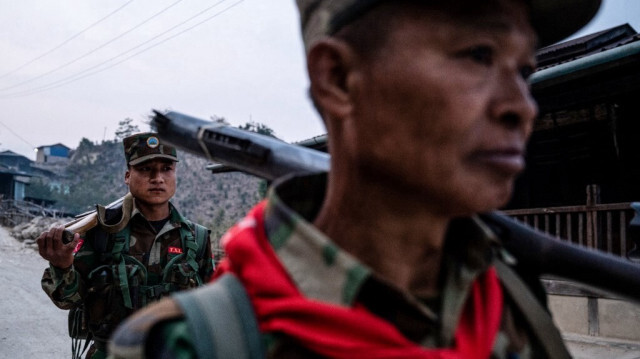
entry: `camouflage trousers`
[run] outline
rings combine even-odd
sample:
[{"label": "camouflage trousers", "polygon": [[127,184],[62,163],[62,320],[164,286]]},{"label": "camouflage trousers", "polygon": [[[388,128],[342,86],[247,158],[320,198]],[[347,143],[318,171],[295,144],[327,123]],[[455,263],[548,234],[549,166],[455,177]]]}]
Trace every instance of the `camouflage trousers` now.
[{"label": "camouflage trousers", "polygon": [[90,347],[86,354],[85,359],[105,359],[107,358],[106,349],[105,347],[100,345],[96,346],[94,342]]}]

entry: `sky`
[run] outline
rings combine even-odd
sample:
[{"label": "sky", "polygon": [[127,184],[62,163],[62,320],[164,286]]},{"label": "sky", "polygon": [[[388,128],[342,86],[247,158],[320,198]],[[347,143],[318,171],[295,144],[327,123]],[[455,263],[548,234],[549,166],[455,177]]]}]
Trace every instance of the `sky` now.
[{"label": "sky", "polygon": [[[306,76],[303,50],[294,0],[19,0],[0,0],[0,150],[10,150],[35,160],[35,147],[60,143],[75,149],[83,137],[95,142],[112,139],[120,121],[130,117],[141,130],[150,129],[145,123],[152,109],[177,111],[205,119],[212,116],[223,117],[234,126],[251,121],[266,124],[282,139],[290,142],[303,140],[326,132],[307,95],[308,81]],[[604,4],[596,18],[575,36],[581,36],[625,23],[640,31],[640,0],[604,0]]]}]

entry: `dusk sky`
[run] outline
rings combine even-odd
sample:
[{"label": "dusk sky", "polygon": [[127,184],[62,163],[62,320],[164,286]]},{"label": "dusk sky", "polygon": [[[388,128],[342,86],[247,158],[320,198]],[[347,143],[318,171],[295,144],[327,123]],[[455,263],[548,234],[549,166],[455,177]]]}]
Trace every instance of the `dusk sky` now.
[{"label": "dusk sky", "polygon": [[[34,159],[34,147],[60,143],[74,149],[83,137],[93,141],[112,140],[119,121],[129,117],[143,130],[149,130],[143,122],[153,109],[170,109],[207,119],[213,115],[224,117],[234,126],[252,121],[269,125],[280,138],[290,142],[302,140],[325,132],[306,95],[308,84],[304,68],[304,56],[294,0],[68,0],[58,1],[36,0],[0,1],[0,150],[10,150]],[[600,13],[578,36],[626,23],[640,31],[640,0],[605,0]]]}]

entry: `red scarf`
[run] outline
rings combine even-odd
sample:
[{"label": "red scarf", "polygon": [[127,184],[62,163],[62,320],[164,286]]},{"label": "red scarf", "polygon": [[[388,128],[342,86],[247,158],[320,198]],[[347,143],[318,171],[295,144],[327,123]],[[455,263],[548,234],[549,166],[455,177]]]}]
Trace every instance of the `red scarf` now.
[{"label": "red scarf", "polygon": [[372,314],[363,306],[346,307],[305,298],[298,290],[279,261],[264,232],[264,210],[266,202],[262,202],[253,209],[245,219],[229,230],[222,241],[228,256],[216,271],[216,277],[229,271],[235,274],[244,285],[254,307],[261,332],[280,332],[293,338],[304,347],[325,357],[350,359],[359,358],[374,359],[378,358],[485,359],[489,357],[500,323],[502,308],[502,292],[494,268],[489,269],[474,282],[461,319],[455,333],[455,347],[442,349],[426,349],[407,339],[390,323]]}]

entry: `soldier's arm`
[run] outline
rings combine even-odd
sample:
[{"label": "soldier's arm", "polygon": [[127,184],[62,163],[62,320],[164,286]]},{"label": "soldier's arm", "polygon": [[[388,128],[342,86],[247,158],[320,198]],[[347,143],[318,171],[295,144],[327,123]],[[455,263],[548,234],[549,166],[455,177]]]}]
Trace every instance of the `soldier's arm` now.
[{"label": "soldier's arm", "polygon": [[61,269],[51,265],[45,269],[41,282],[41,286],[45,292],[50,298],[55,305],[62,309],[69,309],[79,305],[82,301],[84,297],[84,284],[79,273],[73,267]]},{"label": "soldier's arm", "polygon": [[[76,306],[81,303],[85,293],[85,287],[81,273],[77,270],[76,259],[74,255],[74,250],[81,243],[78,235],[74,236],[74,241],[68,244],[63,244],[61,239],[63,227],[55,227],[50,230],[45,232],[37,239],[40,255],[45,259],[49,261],[49,268],[45,269],[41,282],[41,286],[57,307],[64,309],[68,309]],[[79,253],[81,257],[91,255],[90,246],[83,245]]]}]

